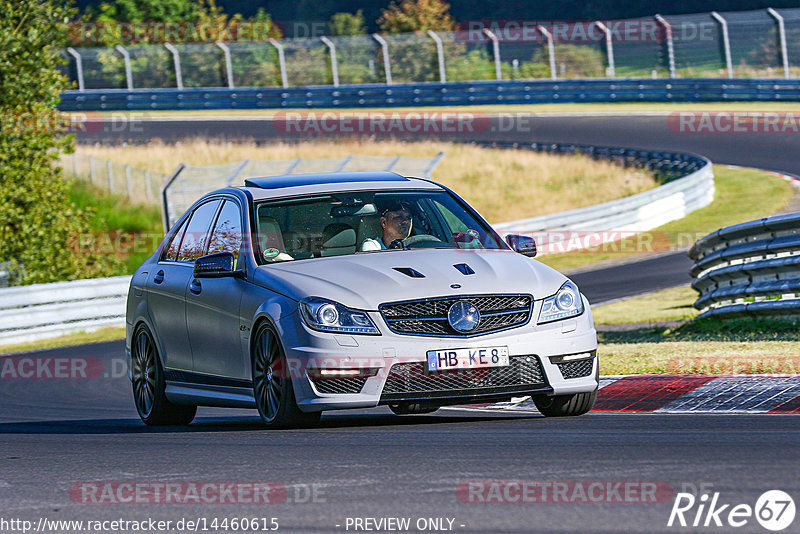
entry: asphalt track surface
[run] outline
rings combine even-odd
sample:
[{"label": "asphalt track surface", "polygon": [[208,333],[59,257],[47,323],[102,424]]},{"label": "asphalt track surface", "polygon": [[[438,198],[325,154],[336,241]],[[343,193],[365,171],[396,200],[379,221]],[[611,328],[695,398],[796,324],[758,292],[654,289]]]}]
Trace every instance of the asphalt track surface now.
[{"label": "asphalt track surface", "polygon": [[[598,481],[665,482],[675,492],[696,488],[707,493],[719,492],[722,503],[753,505],[764,491],[781,488],[800,502],[800,435],[794,415],[676,415],[591,413],[579,418],[548,419],[535,415],[447,409],[432,415],[397,417],[384,408],[325,414],[319,429],[265,432],[252,411],[200,409],[195,423],[186,428],[148,429],[137,420],[127,378],[121,373],[123,346],[119,341],[37,352],[36,357],[91,358],[99,361],[104,373],[96,378],[76,380],[2,380],[0,387],[0,519],[147,519],[277,517],[283,532],[344,532],[347,518],[411,517],[413,526],[418,518],[452,517],[455,532],[622,532],[727,531],[731,528],[667,528],[673,497],[659,503],[565,503],[481,504],[460,501],[455,489],[467,481],[505,480],[585,482]],[[686,134],[671,132],[664,117],[578,117],[544,116],[531,119],[529,129],[482,132],[481,138],[587,143],[697,152],[719,163],[755,166],[800,175],[796,135],[734,134]],[[268,505],[83,504],[68,491],[77,483],[98,482],[274,482],[288,489],[286,501]],[[593,303],[687,282],[688,258],[683,252],[573,276]],[[262,120],[172,121],[162,120],[144,122],[141,130],[80,136],[79,141],[142,141],[153,136],[171,140],[201,135],[275,140],[275,129]],[[753,520],[736,532],[764,532]],[[307,491],[316,491],[316,498],[306,499]]]}]

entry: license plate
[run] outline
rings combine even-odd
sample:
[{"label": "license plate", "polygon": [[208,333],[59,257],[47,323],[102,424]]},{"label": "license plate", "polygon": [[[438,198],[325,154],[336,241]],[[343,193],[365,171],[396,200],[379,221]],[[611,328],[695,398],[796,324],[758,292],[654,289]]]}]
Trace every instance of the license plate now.
[{"label": "license plate", "polygon": [[509,361],[508,348],[504,346],[500,347],[491,347],[456,349],[436,350],[427,351],[428,371],[439,371],[457,369],[472,369],[509,366]]}]

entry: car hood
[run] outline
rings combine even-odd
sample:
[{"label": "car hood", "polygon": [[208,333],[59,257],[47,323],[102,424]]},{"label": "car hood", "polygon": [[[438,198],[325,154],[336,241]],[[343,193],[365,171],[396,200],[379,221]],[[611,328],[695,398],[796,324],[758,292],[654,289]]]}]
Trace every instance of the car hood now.
[{"label": "car hood", "polygon": [[[284,262],[261,266],[254,273],[256,283],[298,300],[311,296],[326,298],[356,309],[376,310],[381,303],[441,296],[495,293],[531,293],[535,299],[542,299],[555,293],[567,279],[563,274],[535,260],[507,250],[467,250],[419,249],[408,251],[388,251]],[[464,275],[455,265],[466,264],[475,274]],[[425,277],[412,277],[397,270],[410,268]]]}]

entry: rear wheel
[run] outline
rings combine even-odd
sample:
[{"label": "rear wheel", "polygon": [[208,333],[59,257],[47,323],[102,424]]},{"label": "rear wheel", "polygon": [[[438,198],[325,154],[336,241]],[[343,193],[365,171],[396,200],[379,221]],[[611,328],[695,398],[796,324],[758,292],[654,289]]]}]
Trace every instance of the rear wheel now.
[{"label": "rear wheel", "polygon": [[399,403],[397,404],[390,404],[389,407],[396,415],[423,414],[433,413],[441,407],[437,406],[426,405],[419,403]]},{"label": "rear wheel", "polygon": [[262,420],[268,428],[290,428],[308,426],[318,423],[322,412],[307,413],[300,410],[297,405],[289,367],[277,333],[270,323],[262,322],[258,328],[255,338],[253,358],[253,380],[254,394],[258,410]]},{"label": "rear wheel", "polygon": [[165,381],[164,374],[153,338],[145,325],[139,325],[133,335],[131,359],[132,390],[137,411],[143,422],[150,426],[175,425],[188,425],[195,418],[197,407],[173,404],[165,397]]},{"label": "rear wheel", "polygon": [[576,416],[584,414],[590,411],[595,402],[597,394],[597,388],[594,391],[570,395],[550,396],[534,396],[533,400],[538,410],[544,415],[549,417]]}]

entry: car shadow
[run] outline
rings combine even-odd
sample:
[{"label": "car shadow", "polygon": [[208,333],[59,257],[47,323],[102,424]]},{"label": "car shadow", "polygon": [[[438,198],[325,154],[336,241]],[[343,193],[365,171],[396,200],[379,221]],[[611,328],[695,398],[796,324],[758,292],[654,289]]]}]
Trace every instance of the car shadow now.
[{"label": "car shadow", "polygon": [[533,413],[517,414],[494,414],[478,415],[470,411],[469,415],[459,414],[435,414],[398,416],[391,414],[324,414],[318,425],[304,429],[272,430],[265,429],[259,417],[198,417],[192,424],[185,426],[148,427],[137,419],[89,419],[0,423],[0,434],[60,435],[105,434],[131,434],[152,433],[156,434],[258,431],[267,432],[311,432],[338,429],[352,429],[378,427],[396,427],[420,425],[458,425],[468,423],[515,419],[543,418],[540,414]]}]

